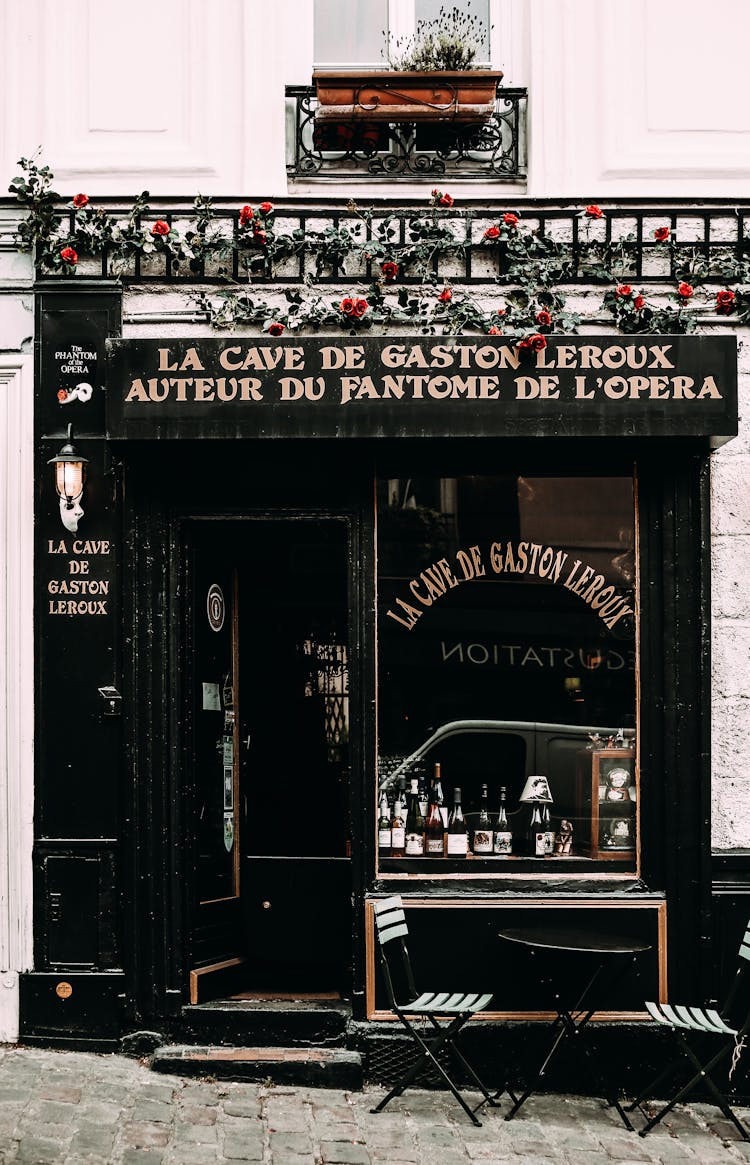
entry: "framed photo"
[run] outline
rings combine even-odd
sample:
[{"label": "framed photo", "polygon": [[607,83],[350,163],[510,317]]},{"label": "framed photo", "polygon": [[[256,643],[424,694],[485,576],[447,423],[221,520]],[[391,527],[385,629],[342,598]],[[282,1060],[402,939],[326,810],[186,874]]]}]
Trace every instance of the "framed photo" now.
[{"label": "framed photo", "polygon": [[227,767],[225,766],[223,770],[224,777],[223,786],[223,807],[225,811],[231,811],[234,807],[234,772],[233,767]]}]

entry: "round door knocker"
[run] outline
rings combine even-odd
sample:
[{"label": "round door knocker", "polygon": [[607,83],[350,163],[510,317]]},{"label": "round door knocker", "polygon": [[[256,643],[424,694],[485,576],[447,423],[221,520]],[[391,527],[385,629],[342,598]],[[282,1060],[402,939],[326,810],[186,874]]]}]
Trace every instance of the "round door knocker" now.
[{"label": "round door knocker", "polygon": [[66,1000],[72,995],[73,991],[72,985],[66,981],[61,981],[56,985],[55,990],[56,995],[62,1000]]},{"label": "round door knocker", "polygon": [[207,596],[207,613],[209,625],[214,632],[219,632],[224,625],[225,613],[225,602],[223,593],[219,585],[214,583],[209,588]]}]

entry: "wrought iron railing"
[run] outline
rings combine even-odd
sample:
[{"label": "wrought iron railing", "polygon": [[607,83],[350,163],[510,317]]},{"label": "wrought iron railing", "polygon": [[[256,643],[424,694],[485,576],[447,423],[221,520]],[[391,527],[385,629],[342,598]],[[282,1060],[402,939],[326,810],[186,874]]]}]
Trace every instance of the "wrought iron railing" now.
[{"label": "wrought iron railing", "polygon": [[314,87],[290,86],[286,88],[287,120],[287,170],[290,180],[332,182],[357,180],[371,182],[458,180],[519,182],[525,179],[525,118],[527,91],[521,88],[498,89],[493,113],[487,121],[468,125],[449,121],[409,123],[316,120],[317,101]]},{"label": "wrought iron railing", "polygon": [[[429,264],[436,278],[448,277],[453,284],[512,282],[518,270],[510,270],[506,245],[489,245],[484,232],[510,211],[519,216],[518,234],[532,234],[545,254],[545,241],[555,242],[560,284],[611,283],[615,266],[619,280],[656,284],[677,279],[714,280],[743,279],[750,260],[750,204],[726,199],[700,202],[658,199],[648,202],[629,198],[600,205],[601,218],[592,221],[585,213],[586,198],[564,205],[552,200],[457,200],[453,208],[428,209],[428,197],[408,197],[374,209],[366,222],[348,206],[346,198],[321,200],[310,195],[275,200],[275,228],[288,244],[270,255],[260,243],[242,242],[239,220],[241,199],[216,201],[212,229],[218,236],[216,252],[193,262],[179,259],[169,250],[147,255],[138,252],[125,257],[107,246],[92,257],[75,237],[75,211],[61,211],[58,221],[82,256],[70,288],[87,278],[117,278],[125,283],[215,283],[246,281],[250,268],[253,283],[299,285],[311,274],[319,284],[371,278],[380,274],[380,263],[366,257],[368,240],[379,237],[384,219],[390,219],[394,258],[415,239],[415,221],[434,230],[450,229],[456,242],[449,250],[436,250]],[[194,210],[186,200],[174,199],[136,219],[134,229],[149,232],[154,221],[160,218],[184,233],[186,226],[195,229]],[[397,284],[422,283],[425,277],[422,267],[403,265]],[[100,200],[102,212],[126,220],[130,210],[113,198]],[[341,250],[342,233],[354,231],[355,245]],[[656,233],[668,226],[670,243],[659,242]],[[59,279],[59,272],[38,271],[41,280]]]}]

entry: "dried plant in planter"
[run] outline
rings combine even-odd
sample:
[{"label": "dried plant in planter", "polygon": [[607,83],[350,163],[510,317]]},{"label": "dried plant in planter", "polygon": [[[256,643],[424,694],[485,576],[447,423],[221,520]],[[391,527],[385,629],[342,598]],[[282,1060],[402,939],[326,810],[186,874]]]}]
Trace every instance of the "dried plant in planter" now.
[{"label": "dried plant in planter", "polygon": [[393,40],[389,36],[387,56],[389,65],[393,70],[426,72],[443,71],[461,71],[480,67],[475,63],[478,56],[485,59],[489,54],[487,30],[479,18],[455,8],[447,10],[441,7],[435,19],[418,21],[414,35]]}]

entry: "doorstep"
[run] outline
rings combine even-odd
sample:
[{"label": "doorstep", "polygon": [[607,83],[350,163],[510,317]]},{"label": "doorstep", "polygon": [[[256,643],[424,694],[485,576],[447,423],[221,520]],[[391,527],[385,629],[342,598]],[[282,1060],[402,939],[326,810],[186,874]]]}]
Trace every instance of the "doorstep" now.
[{"label": "doorstep", "polygon": [[357,1090],[362,1089],[363,1079],[362,1057],[359,1053],[339,1048],[299,1047],[243,1047],[175,1045],[158,1048],[150,1058],[150,1067],[157,1072],[196,1077],[210,1076],[220,1079],[251,1082],[268,1081],[278,1084]]}]

